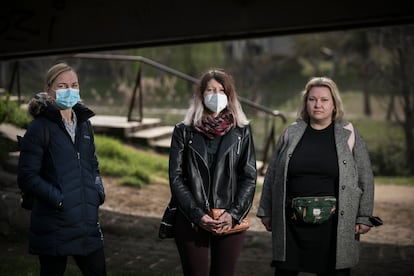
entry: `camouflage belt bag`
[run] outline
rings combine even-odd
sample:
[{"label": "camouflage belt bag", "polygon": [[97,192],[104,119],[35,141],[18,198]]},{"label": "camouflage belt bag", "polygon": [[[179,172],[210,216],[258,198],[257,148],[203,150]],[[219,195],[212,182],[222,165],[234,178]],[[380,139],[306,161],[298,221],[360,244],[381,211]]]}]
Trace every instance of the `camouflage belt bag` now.
[{"label": "camouflage belt bag", "polygon": [[333,196],[323,196],[319,197],[297,197],[292,199],[292,203],[293,213],[292,219],[295,220],[302,221],[306,223],[315,224],[321,224],[326,221],[335,213],[336,207],[336,198]]}]

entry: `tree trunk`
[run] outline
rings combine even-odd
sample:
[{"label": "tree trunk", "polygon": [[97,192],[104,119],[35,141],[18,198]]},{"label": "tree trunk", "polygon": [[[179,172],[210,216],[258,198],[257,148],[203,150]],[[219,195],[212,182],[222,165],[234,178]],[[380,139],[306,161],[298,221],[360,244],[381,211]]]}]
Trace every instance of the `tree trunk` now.
[{"label": "tree trunk", "polygon": [[389,97],[389,101],[387,106],[386,117],[385,116],[386,121],[390,121],[392,118],[393,110],[394,112],[395,97],[394,93],[391,93]]},{"label": "tree trunk", "polygon": [[404,120],[402,124],[404,128],[404,130],[406,141],[406,161],[411,175],[414,175],[414,111],[414,87],[410,84],[410,80],[409,71],[407,67],[406,58],[404,48],[398,49],[398,54],[401,76],[401,81],[400,92],[403,99],[403,104]]},{"label": "tree trunk", "polygon": [[369,84],[368,86],[369,81],[368,74],[367,70],[366,70],[368,66],[365,64],[366,65],[362,66],[362,70],[361,74],[363,86],[363,109],[364,115],[370,117],[372,114],[371,104],[370,99]]}]

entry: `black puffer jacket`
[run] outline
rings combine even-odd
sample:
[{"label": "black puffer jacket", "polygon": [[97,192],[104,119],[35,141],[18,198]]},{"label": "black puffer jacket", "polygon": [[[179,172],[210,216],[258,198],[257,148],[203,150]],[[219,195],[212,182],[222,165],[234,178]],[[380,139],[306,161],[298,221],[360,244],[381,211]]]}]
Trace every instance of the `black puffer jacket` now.
[{"label": "black puffer jacket", "polygon": [[[209,171],[207,158],[207,149],[204,137],[192,128],[179,122],[174,129],[170,152],[169,174],[171,190],[175,203],[188,219],[197,224],[206,213],[206,197],[209,197],[210,208],[225,208],[238,224],[247,215],[252,205],[255,191],[257,174],[255,152],[250,125],[243,128],[236,127],[223,136],[217,155],[217,159],[213,176]],[[206,193],[204,197],[203,188]]]},{"label": "black puffer jacket", "polygon": [[[77,118],[77,124],[75,144],[71,139],[65,128],[59,110],[49,101],[44,98],[30,101],[29,110],[35,118],[29,125],[25,134],[20,143],[20,156],[18,168],[18,184],[21,189],[34,195],[34,202],[31,214],[29,252],[38,255],[52,255],[56,256],[73,255],[87,255],[103,247],[103,237],[98,220],[98,208],[104,201],[105,197],[104,190],[99,173],[92,129],[88,120],[95,113],[78,102],[73,108]],[[59,207],[59,202],[63,202],[63,206]]]}]

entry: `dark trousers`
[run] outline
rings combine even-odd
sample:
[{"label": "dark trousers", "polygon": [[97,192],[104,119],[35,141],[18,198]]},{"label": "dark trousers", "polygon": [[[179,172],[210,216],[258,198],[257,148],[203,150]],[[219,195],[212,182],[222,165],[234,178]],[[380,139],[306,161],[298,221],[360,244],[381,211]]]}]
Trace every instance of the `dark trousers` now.
[{"label": "dark trousers", "polygon": [[[315,274],[318,276],[350,276],[350,269],[342,269],[338,270],[333,270],[332,272],[324,274]],[[300,273],[297,271],[293,271],[281,269],[276,269],[275,272],[275,276],[296,276]]]},{"label": "dark trousers", "polygon": [[[77,265],[81,271],[84,276],[106,276],[106,265],[105,260],[104,249],[102,248],[86,256],[81,256],[77,255],[73,256]],[[39,255],[40,267],[40,276],[63,276],[66,269],[67,263],[67,256],[59,256]]]},{"label": "dark trousers", "polygon": [[[246,236],[246,232],[223,236],[215,236],[201,228],[193,229],[188,221],[180,212],[178,212],[175,231],[175,242],[180,255],[183,273],[184,276],[231,276],[235,274],[237,260],[243,247],[244,240]],[[210,260],[211,264],[209,270],[209,251],[210,253]]]}]

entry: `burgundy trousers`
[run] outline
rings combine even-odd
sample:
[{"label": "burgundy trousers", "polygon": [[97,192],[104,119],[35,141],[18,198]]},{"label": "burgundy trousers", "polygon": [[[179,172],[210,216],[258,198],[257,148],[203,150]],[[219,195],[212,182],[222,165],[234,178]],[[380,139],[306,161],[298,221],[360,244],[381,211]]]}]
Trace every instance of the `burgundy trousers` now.
[{"label": "burgundy trousers", "polygon": [[199,227],[193,228],[190,222],[179,212],[177,216],[175,232],[175,241],[180,256],[183,273],[184,276],[230,276],[235,275],[237,261],[243,247],[244,240],[246,236],[246,232],[242,232],[223,236],[216,236],[205,230]]}]

